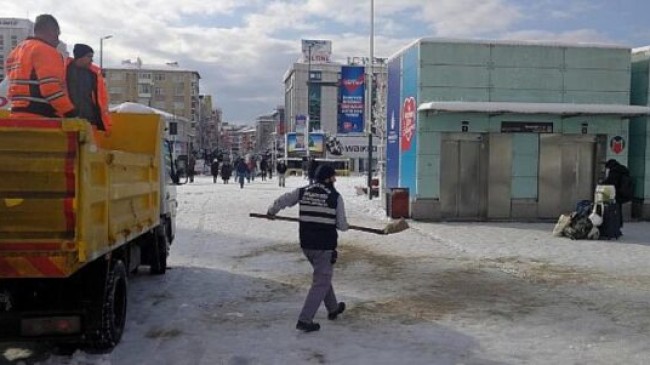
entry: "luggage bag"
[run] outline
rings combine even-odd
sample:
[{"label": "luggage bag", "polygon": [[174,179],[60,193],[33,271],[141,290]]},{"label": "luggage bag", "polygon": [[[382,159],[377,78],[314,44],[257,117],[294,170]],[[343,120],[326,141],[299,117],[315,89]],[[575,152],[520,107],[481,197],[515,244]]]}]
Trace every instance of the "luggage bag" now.
[{"label": "luggage bag", "polygon": [[622,214],[619,209],[618,205],[614,202],[606,202],[598,205],[598,210],[604,210],[601,212],[597,212],[601,214],[603,222],[599,227],[600,234],[600,238],[605,239],[618,239],[621,235],[620,225],[621,219],[620,215]]}]

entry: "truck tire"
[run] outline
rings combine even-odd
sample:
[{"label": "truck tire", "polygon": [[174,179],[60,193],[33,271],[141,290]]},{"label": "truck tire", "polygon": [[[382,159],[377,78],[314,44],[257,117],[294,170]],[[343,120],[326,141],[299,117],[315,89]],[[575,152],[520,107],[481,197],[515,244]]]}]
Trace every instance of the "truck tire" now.
[{"label": "truck tire", "polygon": [[166,273],[167,265],[167,261],[169,249],[169,241],[165,232],[166,231],[164,227],[161,228],[154,234],[155,238],[153,243],[153,247],[151,251],[152,255],[150,263],[150,273],[156,275],[162,275]]},{"label": "truck tire", "polygon": [[119,260],[114,263],[109,271],[102,297],[101,309],[97,319],[101,321],[97,326],[98,330],[90,336],[89,343],[90,347],[96,350],[109,350],[118,344],[122,336],[126,322],[127,302],[127,291],[128,287],[126,266]]}]

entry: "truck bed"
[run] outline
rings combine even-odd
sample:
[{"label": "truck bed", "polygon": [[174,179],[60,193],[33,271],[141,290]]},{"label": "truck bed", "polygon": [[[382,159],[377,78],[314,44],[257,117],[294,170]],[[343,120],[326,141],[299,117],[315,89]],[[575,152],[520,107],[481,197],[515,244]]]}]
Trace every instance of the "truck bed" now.
[{"label": "truck bed", "polygon": [[77,119],[24,119],[0,118],[0,228],[0,278],[55,278],[68,277],[88,263],[153,228],[159,223],[160,215],[159,197],[160,191],[159,157],[162,122],[158,115],[130,114],[113,114],[113,128],[109,136],[96,135],[86,121]]}]

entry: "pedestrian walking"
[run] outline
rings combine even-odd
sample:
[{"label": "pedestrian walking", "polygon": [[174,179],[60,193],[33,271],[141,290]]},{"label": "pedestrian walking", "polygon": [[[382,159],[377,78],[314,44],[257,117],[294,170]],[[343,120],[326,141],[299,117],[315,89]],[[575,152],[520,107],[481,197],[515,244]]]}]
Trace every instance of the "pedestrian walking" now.
[{"label": "pedestrian walking", "polygon": [[265,181],[268,168],[268,161],[265,159],[267,158],[262,158],[262,160],[260,162],[260,167],[261,177],[262,181]]},{"label": "pedestrian walking", "polygon": [[238,180],[240,185],[240,189],[244,187],[244,182],[245,178],[250,176],[250,172],[248,168],[247,164],[243,159],[239,159],[235,167],[237,175]]},{"label": "pedestrian walking", "polygon": [[224,184],[228,184],[232,173],[232,167],[228,161],[224,162],[221,168],[221,176]]},{"label": "pedestrian walking", "polygon": [[219,162],[217,159],[213,159],[213,160],[210,167],[211,174],[213,177],[213,183],[216,183],[218,177],[219,169]]},{"label": "pedestrian walking", "polygon": [[345,309],[345,302],[338,302],[332,284],[333,268],[338,256],[337,251],[338,230],[345,231],[349,228],[346,216],[343,199],[334,186],[336,179],[334,169],[328,165],[321,165],[315,173],[315,183],[284,194],[274,201],[267,211],[267,215],[271,219],[282,209],[299,204],[299,238],[301,247],[305,256],[313,268],[312,283],[296,325],[296,329],[305,332],[319,331],[320,324],[312,321],[322,302],[327,310],[329,320],[335,320]]},{"label": "pedestrian walking", "polygon": [[310,157],[307,164],[307,175],[309,180],[309,184],[313,184],[315,180],[315,172],[318,166],[317,162],[313,156],[310,156]]},{"label": "pedestrian walking", "polygon": [[188,169],[187,173],[189,178],[189,182],[192,183],[194,182],[195,168],[196,162],[195,157],[191,154],[190,153],[188,160]]},{"label": "pedestrian walking", "polygon": [[287,166],[283,160],[280,160],[277,164],[276,170],[278,175],[278,179],[279,187],[285,187],[286,178],[285,175],[287,170]]}]

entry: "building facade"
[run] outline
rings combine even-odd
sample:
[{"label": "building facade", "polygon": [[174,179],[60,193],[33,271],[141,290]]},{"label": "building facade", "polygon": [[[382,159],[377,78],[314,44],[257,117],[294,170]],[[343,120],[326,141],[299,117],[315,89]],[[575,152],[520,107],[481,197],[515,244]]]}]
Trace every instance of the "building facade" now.
[{"label": "building facade", "polygon": [[0,18],[0,82],[4,79],[6,74],[5,67],[5,62],[10,52],[21,42],[28,37],[33,35],[33,29],[34,23],[28,19],[12,18]]},{"label": "building facade", "polygon": [[[556,219],[560,214],[574,210],[576,201],[593,199],[595,185],[604,176],[604,162],[612,158],[627,166],[631,152],[630,118],[648,115],[650,108],[630,105],[630,49],[623,47],[533,42],[479,41],[420,39],[390,58],[388,65],[388,90],[386,114],[387,146],[387,171],[385,179],[388,188],[408,189],[412,217],[420,219],[443,220],[497,220]],[[629,205],[625,205],[623,214],[630,217]]]},{"label": "building facade", "polygon": [[125,102],[133,102],[149,106],[185,118],[194,122],[199,122],[200,104],[199,84],[200,76],[197,71],[182,68],[176,63],[168,63],[164,65],[153,65],[143,64],[139,58],[134,62],[130,60],[123,61],[119,67],[105,67],[106,79],[111,104],[119,104]]},{"label": "building facade", "polygon": [[[650,219],[650,119],[647,115],[633,118],[630,122],[630,142],[628,164],[631,174],[634,178],[635,194],[635,198],[632,203],[633,215],[646,220]],[[631,103],[634,105],[650,107],[650,46],[633,50],[632,55],[632,62]]]},{"label": "building facade", "polygon": [[[293,64],[283,77],[285,92],[285,120],[286,132],[297,132],[296,120],[308,115],[308,127],[310,132],[322,132],[328,138],[335,138],[343,147],[343,155],[336,155],[326,152],[327,158],[348,159],[350,171],[363,172],[367,170],[368,153],[367,142],[367,131],[356,133],[339,133],[339,107],[341,99],[340,87],[341,81],[341,71],[343,64],[332,62],[325,63],[313,62],[304,59]],[[374,80],[385,78],[386,66],[383,62],[375,62],[373,70],[376,75]],[[348,65],[365,65],[367,59],[360,57],[348,58]],[[377,155],[378,150],[376,144],[373,149],[373,167],[383,158]],[[365,99],[369,100],[370,91],[366,89]],[[375,96],[380,95],[374,83]],[[371,107],[366,104],[364,114]],[[373,134],[377,136],[379,131],[373,129]],[[382,139],[375,139],[375,143],[379,143]]]},{"label": "building facade", "polygon": [[273,150],[273,139],[275,135],[276,128],[277,122],[273,113],[268,115],[264,115],[257,117],[256,124],[256,135],[255,154],[266,154]]}]

